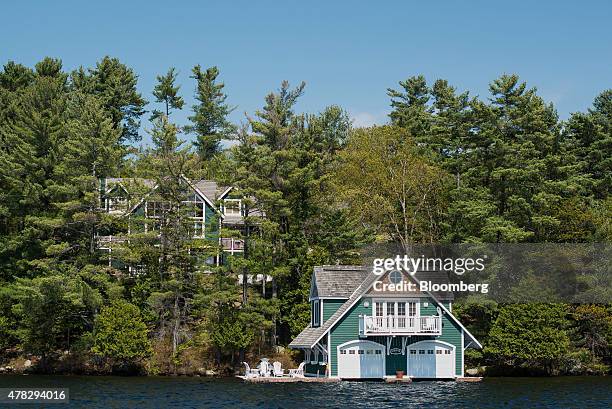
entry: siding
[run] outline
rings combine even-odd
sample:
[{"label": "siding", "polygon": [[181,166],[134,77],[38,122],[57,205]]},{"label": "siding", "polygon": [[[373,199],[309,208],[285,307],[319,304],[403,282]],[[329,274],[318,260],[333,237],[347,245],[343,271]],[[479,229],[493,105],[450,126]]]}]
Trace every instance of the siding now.
[{"label": "siding", "polygon": [[346,300],[338,300],[326,299],[321,301],[323,301],[323,322],[327,321],[338,309],[338,308],[346,302]]},{"label": "siding", "polygon": [[[372,300],[368,298],[362,298],[331,330],[331,376],[337,376],[337,347],[346,342],[359,339],[359,315],[371,315],[372,311]],[[442,336],[413,336],[409,337],[408,345],[424,340],[434,339],[447,342],[455,346],[456,355],[455,372],[457,376],[461,376],[462,370],[461,364],[463,351],[461,347],[461,330],[459,326],[449,319],[447,313],[442,316]],[[406,354],[398,355],[386,355],[386,375],[395,375],[396,370],[407,371]],[[435,315],[437,312],[437,304],[430,298],[428,299],[422,299],[420,309],[421,316]],[[381,344],[386,346],[386,337],[367,337],[367,339]],[[392,338],[391,348],[401,348],[401,337]],[[364,307],[363,304],[367,300],[370,304],[369,308]],[[425,302],[429,303],[427,307],[422,304]],[[445,307],[449,308],[446,302]]]}]

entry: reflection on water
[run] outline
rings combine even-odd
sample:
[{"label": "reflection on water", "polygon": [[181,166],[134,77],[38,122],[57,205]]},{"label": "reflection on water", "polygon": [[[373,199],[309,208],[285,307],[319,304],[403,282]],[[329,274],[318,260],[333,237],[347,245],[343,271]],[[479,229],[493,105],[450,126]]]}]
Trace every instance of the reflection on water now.
[{"label": "reflection on water", "polygon": [[70,387],[70,404],[46,405],[44,407],[138,408],[200,408],[204,407],[227,408],[369,408],[461,408],[612,408],[612,378],[606,377],[516,378],[490,378],[480,383],[432,382],[416,382],[412,384],[389,384],[373,382],[344,382],[333,384],[246,384],[233,379],[176,378],[81,377],[43,376],[0,376],[0,387]]}]

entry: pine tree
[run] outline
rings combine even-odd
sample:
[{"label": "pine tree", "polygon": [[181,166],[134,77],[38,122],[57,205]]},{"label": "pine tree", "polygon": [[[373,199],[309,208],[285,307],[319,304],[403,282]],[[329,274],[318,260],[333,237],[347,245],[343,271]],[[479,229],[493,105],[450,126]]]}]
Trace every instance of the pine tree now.
[{"label": "pine tree", "polygon": [[156,102],[163,103],[165,108],[165,112],[157,110],[153,110],[150,120],[152,121],[164,114],[169,117],[172,109],[182,109],[184,102],[183,98],[177,94],[179,93],[180,86],[175,85],[177,75],[174,67],[172,66],[164,76],[157,76],[158,83],[155,87],[153,93],[156,99]]},{"label": "pine tree", "polygon": [[187,131],[196,134],[196,139],[194,145],[198,153],[202,159],[209,160],[220,151],[220,141],[224,139],[229,139],[235,130],[235,126],[231,124],[227,118],[233,109],[226,102],[227,96],[223,91],[225,84],[216,82],[220,72],[217,67],[212,67],[202,71],[201,66],[197,65],[192,69],[193,75],[190,77],[196,80],[196,88],[195,97],[198,103],[192,107],[193,111],[193,115],[188,118],[192,124],[186,127]]},{"label": "pine tree", "polygon": [[87,94],[93,95],[99,98],[106,112],[111,116],[114,127],[122,131],[122,141],[128,142],[141,140],[138,131],[140,124],[140,118],[145,112],[144,107],[147,103],[138,92],[136,87],[138,78],[132,69],[121,63],[118,59],[106,56],[96,64],[96,67],[85,71],[82,67],[71,74],[73,87]]}]

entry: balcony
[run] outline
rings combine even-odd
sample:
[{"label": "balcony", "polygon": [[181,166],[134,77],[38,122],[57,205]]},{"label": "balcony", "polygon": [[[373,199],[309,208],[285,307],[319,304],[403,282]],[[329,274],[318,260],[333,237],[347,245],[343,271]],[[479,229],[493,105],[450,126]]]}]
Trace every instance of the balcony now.
[{"label": "balcony", "polygon": [[440,316],[396,316],[392,315],[388,316],[373,316],[361,315],[359,324],[360,336],[391,335],[441,335],[442,324]]}]

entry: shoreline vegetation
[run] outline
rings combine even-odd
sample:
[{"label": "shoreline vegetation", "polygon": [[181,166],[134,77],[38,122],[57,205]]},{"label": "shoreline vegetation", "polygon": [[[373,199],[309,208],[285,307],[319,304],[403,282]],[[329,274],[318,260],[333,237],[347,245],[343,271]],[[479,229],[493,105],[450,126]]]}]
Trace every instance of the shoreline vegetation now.
[{"label": "shoreline vegetation", "polygon": [[[294,367],[304,356],[284,348],[309,322],[309,281],[315,265],[361,264],[361,252],[368,244],[393,243],[406,247],[429,243],[610,243],[612,239],[612,89],[602,90],[590,108],[560,121],[554,106],[515,75],[502,75],[490,83],[488,97],[473,96],[441,79],[429,84],[423,76],[412,76],[387,91],[391,110],[387,125],[354,128],[347,112],[334,104],[317,113],[300,113],[296,105],[305,90],[304,82],[293,88],[286,81],[263,99],[261,109],[247,115],[242,125],[228,121],[232,107],[217,67],[194,66],[183,88],[174,69],[160,75],[149,97],[137,91],[138,74],[116,58],[104,57],[93,67],[64,71],[60,59],[44,58],[32,68],[10,61],[0,71],[0,366],[5,372],[95,374],[198,375],[234,375],[244,361],[255,362],[263,356],[282,361],[284,367]],[[516,285],[534,301],[498,303],[472,296],[453,304],[453,312],[484,345],[483,351],[466,351],[465,364],[471,375],[607,375],[612,367],[612,304],[559,303],[536,272]],[[193,230],[214,230],[215,216],[207,226],[195,226],[183,206],[184,179],[216,181],[222,186],[233,186],[243,205],[244,229],[223,229],[220,235],[245,241],[244,253],[228,256],[218,265],[205,262],[221,253],[218,241],[194,237]],[[119,178],[154,181],[163,205],[159,224],[113,249],[113,259],[98,247],[98,237],[127,234],[127,221],[100,209],[100,179]],[[610,284],[587,281],[574,283],[603,300],[612,300]],[[191,113],[186,124],[175,123],[173,113],[184,108]],[[181,94],[193,91],[196,103],[187,108]],[[150,134],[151,145],[139,146],[142,128]],[[239,275],[265,278],[238,283]],[[143,189],[129,199],[137,201],[150,191]]]}]

